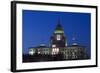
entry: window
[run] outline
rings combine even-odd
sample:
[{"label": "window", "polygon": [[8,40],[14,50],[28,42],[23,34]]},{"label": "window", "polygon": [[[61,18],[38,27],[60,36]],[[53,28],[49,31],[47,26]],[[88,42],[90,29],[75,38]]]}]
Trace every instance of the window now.
[{"label": "window", "polygon": [[57,40],[61,40],[61,35],[57,35]]},{"label": "window", "polygon": [[52,47],[56,47],[57,46],[53,44]]}]

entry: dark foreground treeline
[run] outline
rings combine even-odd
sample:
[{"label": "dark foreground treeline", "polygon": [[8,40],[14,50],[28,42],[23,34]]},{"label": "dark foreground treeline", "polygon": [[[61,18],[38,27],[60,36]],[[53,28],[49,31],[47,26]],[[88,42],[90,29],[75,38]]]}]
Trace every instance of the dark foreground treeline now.
[{"label": "dark foreground treeline", "polygon": [[56,61],[63,60],[63,55],[60,54],[58,55],[53,56],[49,55],[40,55],[36,54],[32,56],[32,55],[25,54],[27,55],[23,55],[23,62],[35,62],[48,61]]},{"label": "dark foreground treeline", "polygon": [[[52,61],[61,61],[65,60],[62,54],[54,55],[56,56],[48,55],[40,55],[36,54],[32,56],[33,55],[23,54],[23,62],[39,62]],[[85,60],[81,58],[79,59],[68,59],[71,60]],[[88,59],[90,58],[86,58],[84,59]]]}]

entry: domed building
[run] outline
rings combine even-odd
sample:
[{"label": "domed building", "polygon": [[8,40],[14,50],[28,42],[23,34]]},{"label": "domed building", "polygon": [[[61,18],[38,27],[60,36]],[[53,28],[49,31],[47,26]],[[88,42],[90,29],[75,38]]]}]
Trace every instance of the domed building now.
[{"label": "domed building", "polygon": [[[86,52],[86,48],[87,47],[83,46],[78,45],[75,41],[72,45],[68,45],[67,42],[67,40],[65,39],[67,39],[64,33],[64,31],[59,21],[53,33],[50,38],[50,46],[46,47],[48,46],[42,44],[42,45],[35,47],[33,47],[29,48],[29,55],[33,56],[37,54],[38,55],[43,56],[41,55],[45,55],[45,56],[41,58],[43,58],[48,55],[49,55],[48,58],[51,58],[52,61],[52,57],[53,58],[59,57],[59,60],[63,59],[61,60],[77,60],[84,59],[88,59],[88,56]],[[60,58],[61,55],[61,59]]]}]

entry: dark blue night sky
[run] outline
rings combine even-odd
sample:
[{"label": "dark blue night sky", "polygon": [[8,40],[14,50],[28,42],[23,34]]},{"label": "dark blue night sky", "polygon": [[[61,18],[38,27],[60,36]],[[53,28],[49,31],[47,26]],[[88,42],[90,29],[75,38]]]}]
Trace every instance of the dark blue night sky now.
[{"label": "dark blue night sky", "polygon": [[[76,42],[79,44],[77,45],[86,46],[86,49],[89,56],[90,56],[91,46],[90,48],[91,44],[90,45],[91,41],[91,19],[90,21],[91,17],[91,14],[89,13],[83,13],[67,12],[57,12],[45,11],[41,11],[27,10],[23,10],[23,18],[22,16],[23,22],[23,26],[22,30],[23,34],[21,35],[23,35],[22,39],[23,43],[23,53],[26,54],[28,53],[28,48],[31,47],[35,47],[39,45],[40,44],[46,44],[48,47],[50,39],[50,38],[53,33],[58,22],[60,19],[60,24],[61,24],[64,30],[65,36],[66,36],[68,45],[72,45],[73,42]],[[72,40],[73,36],[74,37],[77,39],[74,41]]]}]

